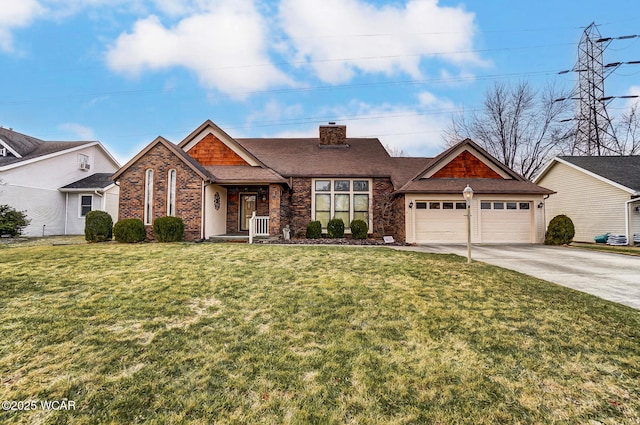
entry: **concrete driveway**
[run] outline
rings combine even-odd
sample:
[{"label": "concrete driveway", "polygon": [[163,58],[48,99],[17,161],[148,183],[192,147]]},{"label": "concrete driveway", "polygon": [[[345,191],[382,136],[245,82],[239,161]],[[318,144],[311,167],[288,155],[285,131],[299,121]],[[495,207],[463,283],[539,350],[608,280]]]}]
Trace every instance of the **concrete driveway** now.
[{"label": "concrete driveway", "polygon": [[[629,306],[640,310],[640,257],[613,254],[563,247],[553,247],[540,245],[472,245],[472,259],[516,271],[601,297],[601,298]],[[435,253],[451,253],[466,257],[467,253],[467,245],[453,244],[451,245],[437,245],[406,247],[398,248]]]}]

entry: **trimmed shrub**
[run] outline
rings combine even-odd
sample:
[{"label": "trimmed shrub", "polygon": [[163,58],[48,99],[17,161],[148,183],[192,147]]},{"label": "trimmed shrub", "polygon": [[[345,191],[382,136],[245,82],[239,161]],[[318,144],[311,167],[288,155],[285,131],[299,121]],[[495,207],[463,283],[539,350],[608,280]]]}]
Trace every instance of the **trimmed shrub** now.
[{"label": "trimmed shrub", "polygon": [[571,243],[575,234],[575,228],[571,219],[565,215],[558,215],[551,220],[547,229],[545,236],[545,245],[562,245]]},{"label": "trimmed shrub", "polygon": [[320,239],[322,236],[322,226],[320,221],[312,221],[307,225],[306,232],[306,238],[309,239]]},{"label": "trimmed shrub", "polygon": [[0,205],[0,235],[8,235],[12,237],[20,235],[25,227],[31,222],[26,216],[25,212],[21,211],[17,211],[12,207],[8,205]]},{"label": "trimmed shrub", "polygon": [[113,234],[113,221],[111,217],[107,212],[101,211],[89,211],[85,217],[85,240],[92,242],[103,242],[112,240]]},{"label": "trimmed shrub", "polygon": [[160,242],[176,242],[184,240],[184,222],[182,218],[171,216],[165,216],[155,220],[153,224],[153,230],[155,238]]},{"label": "trimmed shrub", "polygon": [[132,218],[128,219],[124,219],[119,221],[114,225],[113,232],[115,240],[122,243],[135,243],[144,241],[146,238],[146,232],[144,224],[142,220],[138,218]]},{"label": "trimmed shrub", "polygon": [[351,222],[350,226],[351,232],[353,239],[366,239],[368,235],[368,226],[366,222],[360,219],[356,219]]},{"label": "trimmed shrub", "polygon": [[345,226],[343,220],[339,218],[334,218],[329,221],[327,227],[327,233],[329,238],[343,238],[344,236]]}]

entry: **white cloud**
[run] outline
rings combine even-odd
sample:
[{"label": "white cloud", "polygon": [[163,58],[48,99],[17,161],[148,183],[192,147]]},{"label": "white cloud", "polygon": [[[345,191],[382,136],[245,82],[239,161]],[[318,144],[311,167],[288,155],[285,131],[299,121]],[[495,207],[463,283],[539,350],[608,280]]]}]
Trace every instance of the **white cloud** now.
[{"label": "white cloud", "polygon": [[13,30],[27,26],[34,20],[44,12],[44,8],[35,0],[0,0],[0,49],[11,53],[14,49]]},{"label": "white cloud", "polygon": [[291,84],[290,80],[271,63],[268,54],[268,27],[263,16],[258,13],[250,0],[227,0],[218,2],[214,9],[186,17],[170,28],[165,27],[156,15],[137,21],[130,33],[121,34],[107,54],[107,63],[111,69],[133,76],[139,75],[144,69],[161,70],[176,67],[184,67],[195,72],[203,86],[237,97],[245,97],[249,92],[265,89],[274,85]]},{"label": "white cloud", "polygon": [[84,141],[92,141],[97,140],[94,130],[92,128],[75,123],[63,123],[58,126],[60,130],[71,133],[73,135],[72,138],[78,138]]},{"label": "white cloud", "polygon": [[481,59],[471,52],[474,32],[474,15],[461,8],[439,6],[437,0],[410,0],[403,5],[396,3],[387,6],[377,7],[363,0],[282,0],[280,8],[280,19],[285,32],[290,36],[299,61],[307,63],[321,80],[332,83],[348,82],[357,72],[394,74],[402,72],[416,78],[422,76],[421,65],[423,59],[444,52],[456,52],[437,56],[441,61],[459,65],[467,63],[482,64]]}]

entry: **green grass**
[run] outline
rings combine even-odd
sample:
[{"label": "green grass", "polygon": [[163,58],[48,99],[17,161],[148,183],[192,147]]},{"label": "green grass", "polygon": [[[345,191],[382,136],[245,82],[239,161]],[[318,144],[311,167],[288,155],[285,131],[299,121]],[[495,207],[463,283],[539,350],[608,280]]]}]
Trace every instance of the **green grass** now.
[{"label": "green grass", "polygon": [[627,424],[640,422],[640,312],[517,273],[478,263],[467,265],[462,257],[395,251],[386,248],[316,247],[181,243],[177,244],[88,244],[57,246],[13,246],[0,251],[0,400],[73,400],[76,411],[0,411],[0,423],[91,424],[99,423],[198,424],[222,423],[241,424],[519,424],[584,423]]}]

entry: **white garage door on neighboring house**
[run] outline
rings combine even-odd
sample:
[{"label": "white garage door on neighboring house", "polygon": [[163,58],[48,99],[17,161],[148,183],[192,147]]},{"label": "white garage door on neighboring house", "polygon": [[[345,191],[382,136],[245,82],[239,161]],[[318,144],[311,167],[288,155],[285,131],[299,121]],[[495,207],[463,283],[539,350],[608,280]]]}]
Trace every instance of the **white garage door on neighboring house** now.
[{"label": "white garage door on neighboring house", "polygon": [[487,201],[480,202],[480,228],[482,242],[530,243],[532,240],[532,207],[531,202],[503,201]]},{"label": "white garage door on neighboring house", "polygon": [[465,242],[467,237],[466,230],[466,202],[460,202],[431,200],[415,201],[415,232],[416,242],[421,243],[450,243]]}]

